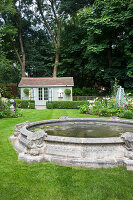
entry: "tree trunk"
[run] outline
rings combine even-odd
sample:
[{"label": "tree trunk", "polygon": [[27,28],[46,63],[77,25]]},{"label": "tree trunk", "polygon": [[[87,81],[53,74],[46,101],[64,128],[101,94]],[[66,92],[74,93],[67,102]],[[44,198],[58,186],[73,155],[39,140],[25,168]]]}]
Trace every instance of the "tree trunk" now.
[{"label": "tree trunk", "polygon": [[57,71],[59,60],[59,52],[56,52],[55,62],[53,72],[53,77],[57,77]]},{"label": "tree trunk", "polygon": [[21,67],[21,68],[22,77],[25,77],[26,76],[25,71],[25,63],[23,63]]},{"label": "tree trunk", "polygon": [[20,64],[22,76],[23,77],[27,76],[25,74],[25,54],[23,50],[22,55],[22,60],[21,58],[14,43],[12,38],[10,36],[9,38],[12,44],[14,50],[16,54],[18,60]]},{"label": "tree trunk", "polygon": [[21,32],[21,30],[19,34],[19,39],[20,47],[22,55],[22,60],[21,58],[22,63],[20,63],[21,65],[22,78],[23,77],[27,76],[25,74],[25,54],[23,44]]},{"label": "tree trunk", "polygon": [[61,28],[61,21],[58,21],[58,25],[57,38],[57,42],[55,46],[56,50],[56,53],[54,66],[53,73],[53,77],[56,77],[57,75],[57,71],[59,62],[60,48],[60,42]]}]

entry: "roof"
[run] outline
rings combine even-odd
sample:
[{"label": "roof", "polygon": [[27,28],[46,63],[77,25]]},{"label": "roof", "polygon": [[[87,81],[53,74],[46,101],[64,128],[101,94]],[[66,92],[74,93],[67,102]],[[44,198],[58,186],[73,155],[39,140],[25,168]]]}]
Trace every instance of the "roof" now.
[{"label": "roof", "polygon": [[47,77],[37,77],[39,78],[31,77],[22,77],[22,78],[19,84],[19,87],[32,86],[32,87],[35,86],[39,86],[37,87],[42,86],[67,86],[65,85],[70,86],[74,86],[74,84],[73,77],[49,77],[45,78]]}]

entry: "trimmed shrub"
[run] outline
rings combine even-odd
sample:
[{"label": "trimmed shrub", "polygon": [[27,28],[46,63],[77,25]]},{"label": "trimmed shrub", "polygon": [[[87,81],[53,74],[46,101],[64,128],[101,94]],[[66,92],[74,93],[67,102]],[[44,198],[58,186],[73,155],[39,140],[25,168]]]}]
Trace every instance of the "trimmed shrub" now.
[{"label": "trimmed shrub", "polygon": [[89,105],[89,102],[87,101],[47,101],[46,103],[46,107],[49,109],[79,109],[80,107],[80,106],[85,104]]},{"label": "trimmed shrub", "polygon": [[71,94],[71,90],[69,89],[65,89],[65,91],[64,91],[66,95],[70,95]]},{"label": "trimmed shrub", "polygon": [[28,96],[29,94],[29,89],[28,88],[24,88],[24,91],[23,89],[24,94]]},{"label": "trimmed shrub", "polygon": [[23,109],[28,108],[29,102],[27,101],[22,101],[21,104],[21,108],[25,108]]},{"label": "trimmed shrub", "polygon": [[22,108],[27,109],[27,108],[34,109],[35,107],[35,101],[33,100],[28,100],[18,99],[14,99],[14,101],[15,101],[18,108]]},{"label": "trimmed shrub", "polygon": [[35,103],[30,103],[29,108],[31,109],[35,109]]}]

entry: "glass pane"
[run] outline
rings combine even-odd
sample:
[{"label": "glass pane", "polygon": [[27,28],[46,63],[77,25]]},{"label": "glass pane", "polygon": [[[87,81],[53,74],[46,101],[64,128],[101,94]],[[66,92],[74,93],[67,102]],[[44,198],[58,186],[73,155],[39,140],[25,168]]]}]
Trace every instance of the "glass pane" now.
[{"label": "glass pane", "polygon": [[42,88],[39,88],[38,93],[39,91],[39,100],[42,100]]},{"label": "glass pane", "polygon": [[48,88],[44,88],[44,100],[48,100]]}]

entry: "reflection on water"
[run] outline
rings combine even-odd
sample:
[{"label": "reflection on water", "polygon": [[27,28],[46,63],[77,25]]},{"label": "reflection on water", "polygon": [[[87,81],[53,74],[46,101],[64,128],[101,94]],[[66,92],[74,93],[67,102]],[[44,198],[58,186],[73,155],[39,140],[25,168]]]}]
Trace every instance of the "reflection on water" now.
[{"label": "reflection on water", "polygon": [[129,125],[117,123],[93,122],[70,122],[64,123],[64,122],[62,123],[56,123],[46,124],[37,128],[31,130],[32,132],[36,131],[40,129],[42,129],[50,135],[68,137],[72,137],[89,138],[94,138],[113,137],[118,137],[125,132],[133,132],[133,128],[132,125]]}]

